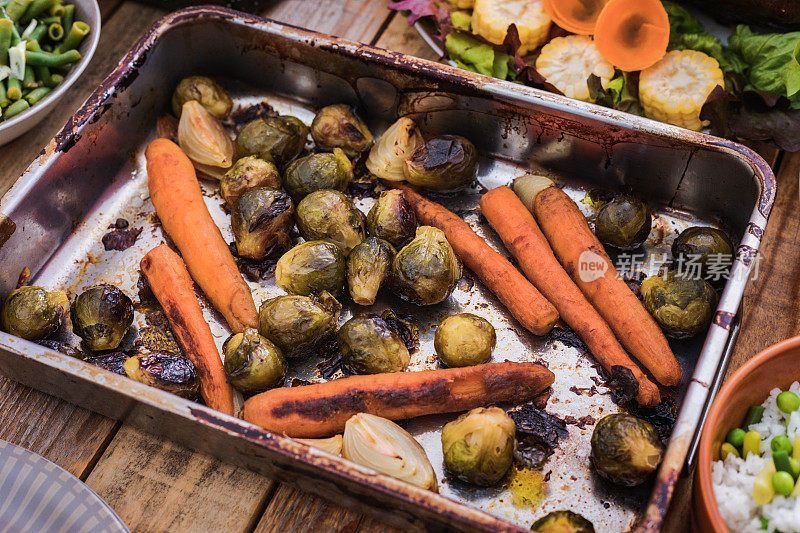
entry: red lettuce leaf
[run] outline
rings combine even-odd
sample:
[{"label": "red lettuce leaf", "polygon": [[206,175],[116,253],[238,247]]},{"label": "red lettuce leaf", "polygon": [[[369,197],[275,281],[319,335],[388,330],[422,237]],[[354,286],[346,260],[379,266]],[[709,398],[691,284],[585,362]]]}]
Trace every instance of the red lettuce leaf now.
[{"label": "red lettuce leaf", "polygon": [[563,93],[554,86],[546,81],[544,76],[539,73],[533,65],[524,60],[519,51],[521,45],[521,41],[516,25],[512,23],[509,27],[505,38],[503,42],[500,46],[501,50],[513,57],[515,66],[518,71],[516,81],[535,88],[561,95]]},{"label": "red lettuce leaf", "polygon": [[711,122],[711,134],[723,137],[763,141],[792,153],[800,150],[800,110],[791,109],[791,103],[786,97],[763,91],[747,90],[742,92],[737,96],[725,91],[719,85],[709,96],[701,111],[700,118]]},{"label": "red lettuce leaf", "polygon": [[443,27],[450,27],[450,12],[439,0],[400,0],[388,4],[388,8],[399,11],[408,11],[407,20],[410,25],[414,24],[421,18],[430,17],[433,21],[437,28],[437,33],[442,34]]}]

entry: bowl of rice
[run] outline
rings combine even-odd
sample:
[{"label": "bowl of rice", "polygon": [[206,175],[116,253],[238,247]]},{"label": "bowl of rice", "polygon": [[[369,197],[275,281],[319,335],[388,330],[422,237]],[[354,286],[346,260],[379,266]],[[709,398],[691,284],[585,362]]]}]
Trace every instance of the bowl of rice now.
[{"label": "bowl of rice", "polygon": [[695,520],[700,531],[719,533],[800,533],[800,336],[779,343],[763,351],[740,368],[724,386],[712,405],[701,437],[695,487]]}]

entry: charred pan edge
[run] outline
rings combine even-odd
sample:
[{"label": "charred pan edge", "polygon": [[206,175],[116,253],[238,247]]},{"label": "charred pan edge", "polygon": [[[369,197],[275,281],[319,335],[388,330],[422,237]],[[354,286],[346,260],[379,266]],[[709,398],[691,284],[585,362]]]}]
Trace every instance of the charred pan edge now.
[{"label": "charred pan edge", "polygon": [[746,231],[760,241],[763,236],[763,229],[751,222],[750,222],[747,227]]},{"label": "charred pan edge", "polygon": [[644,518],[637,529],[637,533],[657,533],[662,527],[675,487],[676,479],[684,467],[687,454],[693,442],[699,439],[707,412],[705,405],[713,400],[710,396],[710,385],[718,372],[725,372],[726,368],[721,368],[722,356],[728,341],[732,324],[739,309],[745,287],[751,275],[762,236],[776,196],[776,181],[770,166],[752,150],[735,142],[706,135],[692,133],[698,143],[708,146],[715,146],[735,154],[748,161],[760,186],[759,200],[751,216],[747,229],[742,238],[730,272],[728,281],[720,299],[713,323],[710,328],[681,407],[664,460],[659,470]]},{"label": "charred pan edge", "polygon": [[[58,152],[66,152],[79,141],[83,127],[97,120],[111,107],[110,100],[134,81],[160,36],[174,27],[204,19],[216,19],[257,28],[336,53],[376,63],[415,76],[426,76],[453,86],[481,92],[486,96],[500,100],[521,100],[546,105],[558,113],[602,121],[608,124],[608,145],[633,140],[628,127],[652,135],[667,145],[683,144],[698,145],[727,153],[750,166],[760,187],[759,201],[750,219],[751,228],[740,242],[756,251],[775,198],[776,184],[772,171],[764,160],[753,151],[739,144],[560,96],[432,62],[321,34],[220,7],[205,6],[186,8],[163,17],[150,28],[37,158],[4,200],[22,195],[27,183],[35,181],[38,170],[46,168]],[[223,427],[203,410],[205,416],[196,418],[203,423],[233,433],[295,460],[321,468],[343,480],[379,491],[387,498],[395,498],[451,518],[466,527],[483,530],[523,530],[502,520],[381,475],[353,475],[357,468],[342,460],[327,460],[320,464],[293,450],[294,441],[263,432],[264,437],[256,437],[252,428],[239,424]],[[640,530],[655,532],[660,528],[691,440],[699,421],[699,414],[708,397],[708,385],[716,372],[730,331],[715,323],[710,329],[687,394]],[[737,257],[731,272],[734,279],[728,284],[720,300],[718,313],[736,313],[751,268]],[[544,114],[536,119],[570,122],[570,118]],[[49,363],[59,367],[59,359]],[[11,337],[0,333],[0,339]]]},{"label": "charred pan edge", "polygon": [[16,225],[12,219],[0,213],[0,248],[9,240],[16,230]]},{"label": "charred pan edge", "polygon": [[733,313],[723,311],[719,311],[715,314],[713,322],[718,326],[726,330],[730,329],[735,317]]},{"label": "charred pan edge", "polygon": [[[20,359],[32,360],[33,366],[18,365],[14,359],[6,361],[0,358],[0,371],[23,384],[34,386],[44,381],[54,387],[59,396],[90,409],[87,400],[109,399],[109,394],[125,396],[121,401],[98,403],[100,414],[130,423],[146,431],[171,438],[171,431],[176,425],[201,424],[203,436],[216,443],[215,451],[222,441],[241,458],[233,463],[258,471],[268,470],[278,480],[325,497],[344,497],[362,511],[367,506],[380,510],[373,513],[375,517],[392,518],[395,526],[415,531],[426,530],[422,521],[432,525],[426,529],[441,530],[451,528],[463,531],[509,532],[523,533],[527,530],[439,495],[306,446],[292,439],[269,432],[245,421],[214,411],[210,408],[146,385],[16,337],[0,332],[0,350]],[[175,442],[220,457],[208,449],[204,437],[198,443],[196,431],[192,436],[180,435]],[[90,389],[78,392],[72,385],[78,381],[89,379]],[[233,445],[223,439],[235,439],[247,446]],[[337,492],[325,494],[335,480]],[[303,485],[303,477],[314,480]]]}]

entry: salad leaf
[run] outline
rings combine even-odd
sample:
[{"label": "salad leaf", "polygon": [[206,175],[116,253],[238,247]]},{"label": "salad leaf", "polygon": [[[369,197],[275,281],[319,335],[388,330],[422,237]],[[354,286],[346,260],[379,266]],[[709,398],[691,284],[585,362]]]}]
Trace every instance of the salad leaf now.
[{"label": "salad leaf", "polygon": [[456,11],[451,13],[451,23],[453,27],[466,31],[471,31],[471,21],[472,17],[468,14],[460,11]]},{"label": "salad leaf", "polygon": [[724,48],[722,42],[716,37],[706,31],[702,23],[684,8],[673,3],[664,1],[664,6],[668,14],[670,25],[670,33],[668,50],[694,50],[702,52],[717,60],[723,73],[727,76],[733,74],[740,74],[745,66],[737,56]]},{"label": "salad leaf", "polygon": [[800,64],[798,60],[798,50],[800,50],[800,32],[762,34],[754,33],[747,25],[739,25],[729,40],[729,49],[739,55],[747,66],[744,73],[748,89],[766,92],[786,97],[792,109],[800,109]]},{"label": "salad leaf", "polygon": [[774,145],[781,149],[792,152],[800,150],[800,110],[791,108],[788,98],[761,91],[747,90],[736,96],[718,86],[709,96],[701,111],[700,118],[711,122],[711,133],[720,137],[733,138],[737,137],[745,139],[765,141]]},{"label": "salad leaf", "polygon": [[638,73],[618,72],[616,76],[603,88],[601,78],[593,74],[587,80],[591,98],[596,104],[634,114],[643,115],[638,96]]},{"label": "salad leaf", "polygon": [[673,37],[681,34],[702,33],[706,31],[701,22],[692,15],[684,8],[670,1],[661,1],[668,15],[670,27],[670,41],[672,41]]},{"label": "salad leaf", "polygon": [[536,70],[534,66],[527,63],[522,57],[519,51],[521,47],[521,40],[516,25],[512,23],[509,25],[506,36],[499,49],[513,58],[513,66],[516,68],[515,81],[538,89],[557,94],[564,94],[551,84]]},{"label": "salad leaf", "polygon": [[491,45],[481,42],[463,31],[453,31],[446,36],[445,45],[448,55],[460,68],[502,79],[515,79],[517,72],[514,66],[514,58],[508,54],[498,51]]},{"label": "salad leaf", "polygon": [[408,11],[407,19],[409,24],[413,25],[421,18],[428,17],[432,17],[437,25],[443,21],[450,22],[450,13],[444,5],[439,0],[401,0],[387,4],[387,8],[399,11]]}]

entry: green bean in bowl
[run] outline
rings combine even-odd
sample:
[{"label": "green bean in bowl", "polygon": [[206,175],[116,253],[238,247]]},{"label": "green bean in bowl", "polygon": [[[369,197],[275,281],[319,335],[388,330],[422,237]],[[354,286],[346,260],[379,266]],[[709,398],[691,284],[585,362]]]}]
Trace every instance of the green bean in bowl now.
[{"label": "green bean in bowl", "polygon": [[78,77],[88,63],[97,45],[100,21],[99,10],[96,0],[75,0],[69,3],[62,0],[0,0],[0,144],[4,144],[29,130],[45,117],[58,99]]}]

